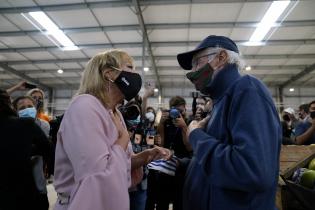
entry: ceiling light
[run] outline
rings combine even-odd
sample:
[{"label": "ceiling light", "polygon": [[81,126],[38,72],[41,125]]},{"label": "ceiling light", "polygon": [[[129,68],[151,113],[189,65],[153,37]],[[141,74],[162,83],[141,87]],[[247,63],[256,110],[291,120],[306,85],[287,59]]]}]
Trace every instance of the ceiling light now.
[{"label": "ceiling light", "polygon": [[251,70],[251,66],[246,66],[245,69],[246,71],[250,71]]},{"label": "ceiling light", "polygon": [[[62,50],[77,50],[79,49],[59,28],[45,13],[41,11],[36,11],[38,12],[30,12],[28,13],[39,25],[43,27],[46,31],[45,35],[53,37],[53,38],[61,45],[57,47],[61,47]],[[24,16],[26,15],[22,14],[24,17],[34,25],[34,22],[30,21],[30,19]],[[37,26],[38,30],[39,29],[41,28]]]},{"label": "ceiling light", "polygon": [[149,70],[149,67],[145,67],[142,69],[146,72],[150,71]]},{"label": "ceiling light", "polygon": [[244,42],[240,43],[240,45],[247,46],[262,46],[266,45],[266,42],[255,42],[247,41],[249,42]]},{"label": "ceiling light", "polygon": [[290,88],[289,91],[292,92],[294,91],[294,88]]},{"label": "ceiling light", "polygon": [[273,1],[271,5],[258,25],[256,29],[252,35],[248,41],[253,43],[253,47],[254,43],[258,43],[262,41],[271,28],[275,26],[275,23],[285,10],[288,6],[290,3],[290,1]]},{"label": "ceiling light", "polygon": [[58,72],[56,73],[62,74],[64,71],[62,69],[60,69],[56,71]]},{"label": "ceiling light", "polygon": [[157,87],[156,89],[155,87],[154,92],[158,92],[159,91]]}]

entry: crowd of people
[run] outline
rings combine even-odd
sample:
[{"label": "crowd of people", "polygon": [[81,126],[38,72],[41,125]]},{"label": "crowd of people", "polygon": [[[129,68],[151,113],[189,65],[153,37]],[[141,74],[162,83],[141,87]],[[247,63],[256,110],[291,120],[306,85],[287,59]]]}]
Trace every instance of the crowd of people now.
[{"label": "crowd of people", "polygon": [[[240,70],[244,67],[237,45],[228,37],[211,35],[202,40],[194,50],[178,54],[177,59],[180,66],[185,70],[190,70],[186,75],[200,93],[193,95],[192,113],[188,116],[185,98],[179,96],[171,97],[168,109],[155,110],[147,101],[154,94],[153,88],[146,88],[143,96],[138,96],[142,83],[141,76],[135,72],[134,60],[123,50],[114,49],[95,55],[87,64],[82,76],[80,86],[64,114],[52,119],[44,113],[45,97],[44,92],[38,88],[33,88],[25,95],[17,97],[12,101],[10,95],[17,90],[26,90],[28,83],[22,82],[7,90],[0,90],[0,131],[4,139],[1,149],[1,162],[5,172],[0,174],[2,179],[0,209],[34,209],[47,210],[49,206],[47,195],[46,180],[53,183],[58,196],[54,209],[59,210],[73,209],[114,210],[168,210],[171,203],[174,210],[275,209],[275,199],[279,169],[279,157],[281,144],[315,144],[315,101],[300,106],[298,116],[292,108],[284,109],[281,121],[271,95],[264,83],[249,75],[241,75]],[[157,118],[157,112],[161,112],[161,118]]]},{"label": "crowd of people", "polygon": [[313,101],[308,104],[304,104],[300,105],[297,114],[293,108],[289,107],[283,110],[282,117],[282,121],[283,139],[282,143],[285,145],[289,145],[293,144],[298,145],[306,145],[315,144],[315,101]]}]

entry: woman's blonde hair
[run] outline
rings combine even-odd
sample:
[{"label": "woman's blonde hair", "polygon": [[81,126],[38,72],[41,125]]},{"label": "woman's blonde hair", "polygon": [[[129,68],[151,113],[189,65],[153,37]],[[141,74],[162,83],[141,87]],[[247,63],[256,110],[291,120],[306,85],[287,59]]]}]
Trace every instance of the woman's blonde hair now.
[{"label": "woman's blonde hair", "polygon": [[129,63],[134,64],[133,60],[125,51],[117,49],[113,49],[100,53],[91,58],[87,64],[84,71],[82,76],[80,86],[77,95],[85,94],[89,94],[94,96],[98,98],[105,106],[109,101],[108,95],[106,93],[105,89],[107,82],[103,77],[103,72],[104,68],[108,67],[112,67],[121,68],[122,64]]},{"label": "woman's blonde hair", "polygon": [[39,88],[35,88],[30,90],[26,93],[26,96],[28,96],[32,97],[33,94],[39,92],[42,96],[42,102],[43,102],[41,106],[37,107],[37,106],[36,104],[36,108],[39,113],[44,112],[44,104],[45,96],[44,92],[40,89]]},{"label": "woman's blonde hair", "polygon": [[44,92],[40,89],[39,88],[35,88],[30,90],[25,94],[28,96],[32,96],[33,93],[37,92],[41,93],[41,94],[43,98],[44,101],[45,96]]}]

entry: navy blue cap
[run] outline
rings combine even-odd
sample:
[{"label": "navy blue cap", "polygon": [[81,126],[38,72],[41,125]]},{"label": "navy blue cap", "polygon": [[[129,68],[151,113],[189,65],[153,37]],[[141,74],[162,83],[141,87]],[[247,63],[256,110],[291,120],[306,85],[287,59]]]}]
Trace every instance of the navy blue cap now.
[{"label": "navy blue cap", "polygon": [[183,69],[187,70],[191,70],[192,68],[192,60],[194,55],[198,52],[204,49],[211,47],[218,47],[222,48],[239,53],[238,47],[237,46],[234,41],[233,41],[227,37],[223,36],[210,35],[201,42],[194,50],[183,53],[177,55],[177,58],[178,62]]}]

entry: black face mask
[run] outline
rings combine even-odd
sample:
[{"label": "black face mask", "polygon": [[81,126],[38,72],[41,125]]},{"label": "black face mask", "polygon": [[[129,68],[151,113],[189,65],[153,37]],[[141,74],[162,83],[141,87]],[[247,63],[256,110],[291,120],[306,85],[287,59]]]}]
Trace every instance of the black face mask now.
[{"label": "black face mask", "polygon": [[142,80],[139,74],[126,71],[121,71],[121,72],[115,81],[114,80],[115,83],[128,101],[136,97],[140,90],[142,85]]},{"label": "black face mask", "polygon": [[313,112],[310,112],[310,116],[313,120],[315,117],[315,111],[311,111]]},{"label": "black face mask", "polygon": [[209,85],[212,79],[212,76],[214,71],[212,67],[211,67],[209,63],[206,64],[196,71],[190,72],[186,74],[186,76],[195,86],[196,90],[198,90],[203,94],[208,94],[207,87],[207,85]]},{"label": "black face mask", "polygon": [[289,122],[290,121],[290,117],[287,115],[283,115],[283,120]]},{"label": "black face mask", "polygon": [[35,102],[35,106],[37,110],[38,110],[43,107],[43,100],[41,99],[36,99]]}]

